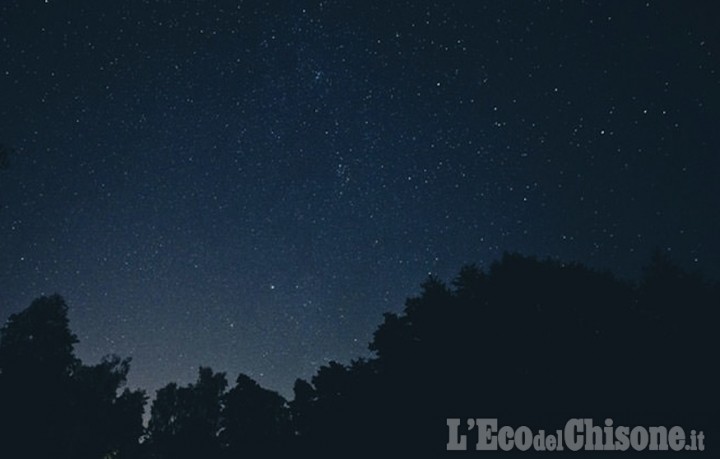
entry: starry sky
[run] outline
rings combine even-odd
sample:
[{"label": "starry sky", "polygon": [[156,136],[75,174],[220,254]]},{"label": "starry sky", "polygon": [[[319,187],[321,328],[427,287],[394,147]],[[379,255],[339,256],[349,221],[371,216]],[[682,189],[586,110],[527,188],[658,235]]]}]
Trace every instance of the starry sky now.
[{"label": "starry sky", "polygon": [[28,306],[34,297],[57,292],[66,298],[79,356],[89,364],[110,353],[133,357],[129,385],[153,391],[166,383],[194,381],[199,364],[236,376],[240,371],[289,397],[295,377],[310,377],[320,364],[368,355],[367,344],[386,311],[398,312],[430,272],[449,281],[466,262],[486,266],[506,251],[580,262],[634,279],[655,248],[669,252],[682,266],[720,278],[720,58],[719,9],[713,1],[309,1],[185,1],[5,0],[0,3],[0,143],[13,149],[9,168],[0,172],[0,321]]}]

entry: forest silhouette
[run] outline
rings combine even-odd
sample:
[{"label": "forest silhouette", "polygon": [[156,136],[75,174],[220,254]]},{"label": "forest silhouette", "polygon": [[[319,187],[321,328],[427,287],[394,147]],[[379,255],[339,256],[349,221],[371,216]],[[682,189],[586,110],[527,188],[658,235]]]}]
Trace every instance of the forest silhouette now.
[{"label": "forest silhouette", "polygon": [[569,417],[592,417],[601,423],[607,416],[624,425],[677,425],[705,430],[710,445],[718,414],[717,325],[720,285],[683,270],[658,251],[636,283],[581,266],[508,253],[486,270],[466,265],[449,285],[431,276],[422,285],[420,294],[407,300],[402,314],[386,313],[369,346],[373,356],[346,364],[333,362],[319,368],[310,381],[297,379],[293,399],[289,401],[241,373],[231,384],[226,375],[201,366],[196,381],[183,387],[173,382],[158,390],[149,410],[149,425],[143,426],[143,413],[149,398],[143,391],[124,388],[131,360],[109,355],[96,365],[86,365],[73,354],[77,338],[70,330],[65,301],[58,295],[38,298],[26,309],[10,317],[0,332],[0,458],[138,458],[145,459],[301,457],[431,457],[480,453],[448,453],[446,418],[493,417],[508,425],[527,425],[534,429],[560,429]]}]

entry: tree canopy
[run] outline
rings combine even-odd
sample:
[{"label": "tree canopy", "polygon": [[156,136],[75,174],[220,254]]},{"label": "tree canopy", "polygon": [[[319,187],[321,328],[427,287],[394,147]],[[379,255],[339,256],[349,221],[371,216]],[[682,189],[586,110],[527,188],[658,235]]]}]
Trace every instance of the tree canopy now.
[{"label": "tree canopy", "polygon": [[27,309],[11,316],[0,332],[0,429],[3,441],[0,447],[4,457],[44,458],[53,457],[95,458],[111,453],[118,457],[132,457],[137,451],[142,430],[142,411],[147,397],[140,391],[121,390],[129,370],[130,360],[108,355],[98,365],[87,366],[74,356],[74,347],[78,339],[70,331],[66,304],[59,295],[37,298]]},{"label": "tree canopy", "polygon": [[90,457],[187,458],[286,457],[293,454],[321,457],[381,455],[434,456],[445,454],[445,418],[482,415],[546,428],[576,415],[623,418],[626,423],[663,424],[689,421],[709,424],[718,413],[718,376],[713,365],[718,344],[717,324],[720,287],[679,268],[661,254],[655,254],[639,283],[627,282],[583,266],[508,254],[485,270],[466,265],[449,285],[432,276],[423,283],[420,295],[408,299],[402,313],[386,313],[369,346],[374,357],[343,364],[332,362],[319,368],[310,381],[297,379],[291,402],[241,373],[230,388],[225,374],[201,366],[196,382],[181,387],[171,382],[156,392],[146,429],[140,420],[147,399],[143,392],[123,389],[131,361],[110,355],[95,365],[86,365],[74,356],[75,335],[69,330],[66,302],[58,295],[36,299],[27,309],[10,317],[0,333],[0,432],[4,440],[0,448],[6,457]]}]

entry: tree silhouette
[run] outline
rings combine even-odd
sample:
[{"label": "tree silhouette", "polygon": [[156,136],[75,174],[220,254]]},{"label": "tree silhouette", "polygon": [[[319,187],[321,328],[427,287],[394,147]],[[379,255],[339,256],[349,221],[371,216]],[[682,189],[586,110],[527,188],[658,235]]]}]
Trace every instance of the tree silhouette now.
[{"label": "tree silhouette", "polygon": [[290,452],[290,443],[293,433],[289,409],[286,400],[277,393],[260,387],[255,381],[246,375],[240,374],[236,380],[236,384],[224,397],[224,403],[221,439],[227,457],[280,457]]},{"label": "tree silhouette", "polygon": [[73,354],[73,347],[78,339],[68,330],[67,307],[60,296],[38,298],[24,311],[11,315],[1,332],[0,347],[0,395],[2,408],[0,426],[8,443],[2,446],[15,453],[27,449],[28,457],[40,457],[44,454],[51,454],[52,446],[64,444],[68,433],[64,415],[72,408],[68,396],[70,391],[71,377],[79,363]]},{"label": "tree silhouette", "polygon": [[70,332],[67,316],[67,307],[63,299],[58,295],[36,299],[25,311],[11,315],[1,331],[2,335],[0,342],[0,367],[7,382],[16,379],[30,379],[34,377],[58,379],[70,376],[78,362],[73,353],[78,338]]},{"label": "tree silhouette", "polygon": [[148,448],[154,457],[175,459],[203,457],[214,458],[220,454],[218,437],[221,417],[221,402],[227,383],[224,373],[214,373],[210,368],[200,367],[197,382],[184,387],[178,387],[174,382],[158,390],[156,398],[152,405],[148,432],[149,432]]},{"label": "tree silhouette", "polygon": [[686,425],[710,431],[717,426],[720,378],[715,369],[720,286],[679,268],[658,251],[637,284],[619,280],[609,273],[593,271],[583,266],[508,254],[484,271],[473,265],[463,267],[450,285],[430,276],[423,284],[419,296],[407,299],[403,313],[386,313],[369,346],[375,356],[346,364],[332,362],[320,368],[310,381],[298,379],[290,402],[241,373],[229,391],[225,375],[201,366],[196,382],[183,387],[171,382],[157,392],[144,442],[141,420],[145,394],[122,389],[131,362],[111,355],[96,365],[86,366],[73,355],[77,338],[70,332],[65,302],[58,295],[36,299],[26,310],[11,316],[0,332],[0,456],[29,458],[64,457],[80,458],[123,457],[160,459],[312,456],[317,457],[417,456],[434,457],[445,455],[447,417],[498,417],[505,424],[528,425],[537,429],[561,427],[569,417],[611,418],[624,425]]},{"label": "tree silhouette", "polygon": [[68,442],[74,457],[96,458],[108,453],[113,453],[115,457],[133,457],[138,451],[138,439],[143,434],[142,415],[146,398],[143,392],[124,389],[119,396],[117,391],[124,385],[129,369],[130,359],[123,360],[116,356],[106,356],[99,364],[92,366],[81,366],[74,375],[73,393],[74,411],[77,418],[73,426],[72,434]]},{"label": "tree silhouette", "polygon": [[0,333],[0,430],[4,439],[0,447],[4,457],[40,458],[55,457],[93,458],[112,453],[117,457],[128,457],[138,445],[139,434],[142,429],[142,411],[145,400],[143,392],[126,390],[119,397],[117,392],[124,383],[129,367],[129,361],[110,356],[96,366],[85,366],[73,355],[77,338],[70,331],[67,316],[67,306],[59,295],[38,298],[24,311],[11,315]]},{"label": "tree silhouette", "polygon": [[346,366],[334,363],[320,369],[311,382],[296,381],[295,400],[291,403],[301,447],[308,453],[324,450],[328,456],[346,452],[350,444],[354,453],[435,456],[445,454],[446,431],[442,427],[447,417],[500,417],[505,421],[545,428],[559,426],[571,416],[611,417],[644,425],[686,422],[709,428],[718,412],[718,377],[712,364],[719,337],[712,331],[718,322],[719,288],[683,271],[665,259],[654,259],[639,284],[620,281],[609,273],[593,271],[580,265],[545,261],[508,253],[485,273],[472,265],[463,268],[450,287],[432,276],[423,284],[420,296],[408,299],[403,314],[386,314],[369,347],[378,357]]}]

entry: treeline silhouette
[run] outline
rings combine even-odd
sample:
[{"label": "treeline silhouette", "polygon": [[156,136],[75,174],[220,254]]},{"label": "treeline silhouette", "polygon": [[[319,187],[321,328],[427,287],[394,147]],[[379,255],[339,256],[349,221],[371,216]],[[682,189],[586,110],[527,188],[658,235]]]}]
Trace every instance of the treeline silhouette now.
[{"label": "treeline silhouette", "polygon": [[464,266],[449,286],[433,276],[424,281],[420,295],[407,300],[403,314],[386,313],[369,346],[375,356],[345,365],[333,362],[320,368],[310,381],[298,379],[290,402],[241,373],[231,386],[225,374],[202,367],[196,382],[182,387],[172,382],[159,390],[151,406],[149,424],[144,428],[141,417],[148,398],[142,391],[123,389],[130,361],[111,356],[91,367],[74,357],[75,336],[70,332],[65,302],[58,295],[36,299],[26,310],[11,316],[0,333],[0,458],[138,458],[155,459],[212,458],[409,456],[435,457],[444,455],[448,436],[445,418],[498,417],[503,424],[551,430],[561,429],[569,417],[593,417],[598,425],[608,416],[618,425],[674,425],[705,430],[710,445],[718,414],[717,326],[720,286],[679,268],[658,252],[638,282],[627,282],[583,266],[508,254],[484,271],[474,266]]}]

